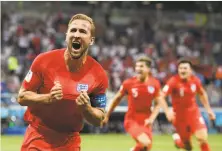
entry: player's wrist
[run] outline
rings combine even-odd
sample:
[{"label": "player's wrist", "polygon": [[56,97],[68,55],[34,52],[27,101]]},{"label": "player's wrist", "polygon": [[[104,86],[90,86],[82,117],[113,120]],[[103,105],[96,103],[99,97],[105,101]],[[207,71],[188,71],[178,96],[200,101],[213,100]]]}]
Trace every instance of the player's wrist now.
[{"label": "player's wrist", "polygon": [[51,94],[45,94],[44,104],[45,103],[47,104],[50,103],[52,99]]},{"label": "player's wrist", "polygon": [[210,108],[205,109],[207,110],[207,113],[211,113],[212,111],[212,109]]},{"label": "player's wrist", "polygon": [[86,112],[84,111],[88,111],[93,107],[89,104],[85,104],[80,107],[82,111]]}]

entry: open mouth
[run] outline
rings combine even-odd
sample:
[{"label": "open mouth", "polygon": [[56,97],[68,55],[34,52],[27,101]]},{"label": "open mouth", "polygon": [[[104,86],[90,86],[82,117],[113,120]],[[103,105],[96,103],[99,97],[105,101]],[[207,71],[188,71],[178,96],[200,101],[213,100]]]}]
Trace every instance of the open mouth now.
[{"label": "open mouth", "polygon": [[136,71],[138,72],[136,73],[141,75],[142,73],[142,71]]},{"label": "open mouth", "polygon": [[81,45],[80,42],[72,42],[72,47],[76,50],[80,49]]}]

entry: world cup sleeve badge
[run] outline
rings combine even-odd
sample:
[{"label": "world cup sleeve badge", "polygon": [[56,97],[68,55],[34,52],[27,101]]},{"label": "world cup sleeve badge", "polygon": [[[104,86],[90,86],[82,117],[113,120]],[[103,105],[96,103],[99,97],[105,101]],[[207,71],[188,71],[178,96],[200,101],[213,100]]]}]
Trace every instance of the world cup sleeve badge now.
[{"label": "world cup sleeve badge", "polygon": [[77,91],[79,92],[84,91],[88,91],[89,86],[87,85],[89,84],[77,84]]},{"label": "world cup sleeve badge", "polygon": [[32,77],[33,73],[30,69],[25,78],[25,80],[26,82],[30,82]]},{"label": "world cup sleeve badge", "polygon": [[152,86],[148,86],[147,88],[149,93],[153,94],[155,90],[156,89]]}]

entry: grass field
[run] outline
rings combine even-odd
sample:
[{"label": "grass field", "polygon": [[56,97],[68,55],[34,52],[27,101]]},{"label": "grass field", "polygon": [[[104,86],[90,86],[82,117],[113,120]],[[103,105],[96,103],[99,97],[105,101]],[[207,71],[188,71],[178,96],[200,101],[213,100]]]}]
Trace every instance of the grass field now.
[{"label": "grass field", "polygon": [[[102,135],[82,135],[82,150],[80,151],[129,151],[129,148],[133,147],[135,143],[134,142],[131,138],[130,136],[122,134],[106,134]],[[170,135],[154,135],[153,140],[153,146],[152,151],[179,151],[174,146]],[[1,136],[1,151],[19,151],[20,146],[23,138],[22,136]],[[222,135],[210,135],[209,137],[209,141],[211,148],[212,151],[222,151]],[[193,151],[200,151],[199,147],[196,140],[193,137],[193,147],[194,147]]]}]

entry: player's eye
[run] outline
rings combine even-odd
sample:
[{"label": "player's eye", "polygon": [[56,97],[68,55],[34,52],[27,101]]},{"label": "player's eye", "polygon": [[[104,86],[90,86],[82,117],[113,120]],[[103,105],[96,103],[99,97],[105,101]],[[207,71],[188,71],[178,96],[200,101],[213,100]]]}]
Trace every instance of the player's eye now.
[{"label": "player's eye", "polygon": [[76,32],[78,30],[76,28],[72,28],[71,30],[70,28],[70,32]]},{"label": "player's eye", "polygon": [[81,34],[82,33],[86,33],[85,34],[87,33],[86,30],[82,29],[80,29]]}]

